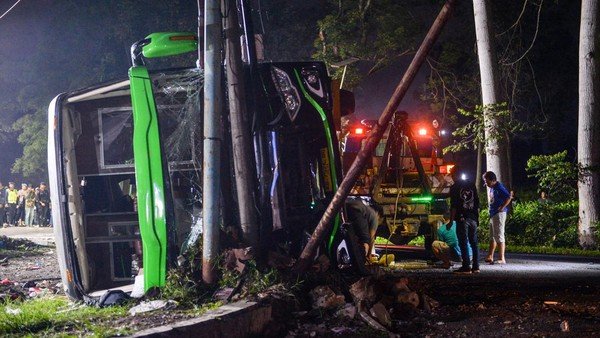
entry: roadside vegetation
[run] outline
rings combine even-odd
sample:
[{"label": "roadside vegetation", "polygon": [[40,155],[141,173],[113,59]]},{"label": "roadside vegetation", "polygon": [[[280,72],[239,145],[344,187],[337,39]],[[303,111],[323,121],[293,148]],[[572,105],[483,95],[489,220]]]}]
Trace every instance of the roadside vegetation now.
[{"label": "roadside vegetation", "polygon": [[0,303],[0,333],[4,336],[21,336],[30,334],[38,336],[71,335],[92,335],[98,337],[107,337],[117,335],[123,335],[133,333],[126,327],[115,328],[113,324],[114,320],[127,316],[127,307],[119,306],[104,308],[73,304],[65,296],[52,296],[25,301],[12,301]]}]

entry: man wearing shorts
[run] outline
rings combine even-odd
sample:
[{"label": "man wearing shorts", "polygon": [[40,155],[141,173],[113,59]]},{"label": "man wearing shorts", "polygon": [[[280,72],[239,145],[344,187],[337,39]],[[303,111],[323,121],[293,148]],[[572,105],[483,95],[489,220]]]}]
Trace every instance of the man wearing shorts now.
[{"label": "man wearing shorts", "polygon": [[[498,264],[506,264],[505,253],[505,243],[504,232],[508,208],[507,207],[511,201],[511,195],[504,185],[498,181],[494,172],[488,171],[483,174],[483,179],[488,189],[488,194],[490,221],[490,240],[489,251],[485,261],[489,263]],[[497,245],[498,246],[499,252],[499,259],[494,262],[494,253]]]}]

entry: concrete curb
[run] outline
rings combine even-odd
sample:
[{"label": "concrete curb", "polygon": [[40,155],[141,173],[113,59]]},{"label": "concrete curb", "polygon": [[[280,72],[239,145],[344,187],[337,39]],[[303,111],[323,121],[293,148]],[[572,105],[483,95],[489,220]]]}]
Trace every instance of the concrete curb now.
[{"label": "concrete curb", "polygon": [[259,336],[271,319],[271,305],[262,305],[255,302],[242,301],[224,305],[214,310],[210,311],[198,318],[191,319],[167,325],[149,329],[138,332],[130,337],[207,337],[211,338],[232,337],[246,337]]}]

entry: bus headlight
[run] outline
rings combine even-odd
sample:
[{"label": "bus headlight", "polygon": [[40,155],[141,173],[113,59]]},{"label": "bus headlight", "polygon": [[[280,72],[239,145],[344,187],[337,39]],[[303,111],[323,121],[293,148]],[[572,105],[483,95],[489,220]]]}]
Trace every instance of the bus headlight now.
[{"label": "bus headlight", "polygon": [[296,117],[299,111],[300,105],[300,97],[296,88],[292,83],[290,78],[286,72],[277,67],[271,67],[271,73],[273,81],[278,92],[284,104],[284,106],[292,122]]}]

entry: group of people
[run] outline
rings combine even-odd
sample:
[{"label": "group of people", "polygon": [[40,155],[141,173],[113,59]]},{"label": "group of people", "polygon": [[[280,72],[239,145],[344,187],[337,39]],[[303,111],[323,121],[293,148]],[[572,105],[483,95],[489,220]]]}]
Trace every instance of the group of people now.
[{"label": "group of people", "polygon": [[17,189],[14,182],[9,182],[7,188],[0,181],[0,218],[4,227],[13,226],[32,226],[36,225],[42,227],[50,226],[50,195],[47,186],[44,182],[40,183],[39,187],[35,188],[31,185],[24,183],[21,185],[21,189]]},{"label": "group of people", "polygon": [[[453,181],[450,191],[450,210],[449,221],[438,229],[437,240],[430,242],[430,249],[434,256],[441,261],[441,267],[448,269],[452,266],[452,262],[462,262],[462,266],[453,272],[463,274],[480,273],[479,248],[477,232],[479,223],[479,214],[480,202],[474,182],[459,179],[460,167],[454,166],[450,173]],[[487,187],[489,204],[490,226],[490,243],[488,253],[484,260],[487,264],[506,264],[505,251],[505,239],[504,232],[508,209],[514,195],[498,180],[496,174],[490,170],[483,174],[483,181]],[[372,261],[374,253],[374,240],[377,229],[384,221],[383,210],[375,205],[369,205],[360,198],[348,198],[345,205],[348,219],[353,226],[358,241],[362,243],[367,261]],[[498,259],[493,258],[498,248]],[[429,247],[426,239],[426,247]]]},{"label": "group of people", "polygon": [[[480,273],[477,230],[479,222],[479,199],[475,185],[471,182],[458,180],[459,167],[455,166],[451,172],[454,183],[450,189],[451,208],[449,222],[438,230],[438,240],[433,242],[432,249],[435,256],[443,262],[443,267],[448,269],[451,265],[451,261],[462,261],[462,266],[453,272],[463,274]],[[490,243],[488,253],[484,261],[490,264],[506,264],[505,253],[505,242],[504,231],[508,208],[513,196],[502,183],[498,181],[494,172],[489,171],[483,174],[483,179],[488,189],[488,194],[490,221]],[[493,256],[498,248],[499,257],[496,261]]]}]

